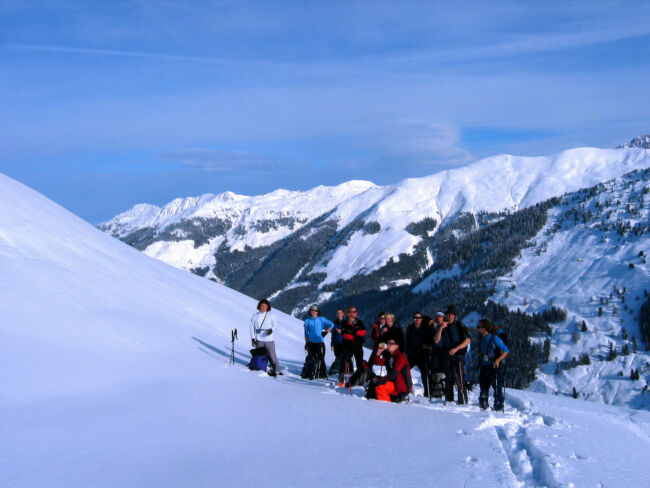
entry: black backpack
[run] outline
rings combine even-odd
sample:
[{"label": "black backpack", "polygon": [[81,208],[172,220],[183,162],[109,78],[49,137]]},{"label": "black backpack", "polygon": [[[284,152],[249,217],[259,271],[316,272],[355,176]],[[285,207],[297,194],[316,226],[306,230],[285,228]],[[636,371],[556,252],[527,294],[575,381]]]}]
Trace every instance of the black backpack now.
[{"label": "black backpack", "polygon": [[326,378],[327,376],[326,370],[324,362],[322,358],[318,353],[314,355],[306,355],[305,362],[301,374],[302,378],[311,380],[321,378]]}]

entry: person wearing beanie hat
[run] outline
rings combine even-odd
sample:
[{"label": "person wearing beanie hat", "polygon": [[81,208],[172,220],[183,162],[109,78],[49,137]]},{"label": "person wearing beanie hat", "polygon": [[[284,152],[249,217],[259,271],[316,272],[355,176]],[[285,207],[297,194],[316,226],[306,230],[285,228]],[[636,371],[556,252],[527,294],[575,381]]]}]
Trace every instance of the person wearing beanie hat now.
[{"label": "person wearing beanie hat", "polygon": [[445,320],[441,322],[433,341],[441,347],[440,357],[445,375],[445,398],[447,402],[453,402],[454,398],[454,384],[458,392],[458,404],[463,404],[467,403],[467,392],[465,388],[464,377],[464,361],[468,346],[471,342],[467,328],[461,321],[457,319],[457,310],[455,305],[448,305]]}]

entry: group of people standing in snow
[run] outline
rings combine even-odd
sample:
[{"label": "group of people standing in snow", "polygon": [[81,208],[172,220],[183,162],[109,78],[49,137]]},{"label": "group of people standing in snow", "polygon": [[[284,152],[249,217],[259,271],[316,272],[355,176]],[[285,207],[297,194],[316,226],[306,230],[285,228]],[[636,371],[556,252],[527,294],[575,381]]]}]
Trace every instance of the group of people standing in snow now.
[{"label": "group of people standing in snow", "polygon": [[[398,326],[392,313],[380,313],[371,328],[367,329],[359,317],[358,308],[353,306],[343,309],[337,309],[334,321],[324,318],[318,305],[312,305],[304,324],[305,349],[307,354],[302,373],[303,378],[328,377],[325,362],[325,337],[331,333],[330,346],[336,359],[329,370],[329,374],[338,374],[338,385],[345,388],[367,383],[367,397],[385,401],[401,401],[412,392],[411,368],[418,367],[426,397],[444,398],[448,402],[467,403],[467,357],[471,342],[469,331],[457,316],[456,305],[448,306],[445,313],[437,312],[433,318],[419,312],[413,313],[413,322],[404,329]],[[477,323],[479,362],[480,408],[487,409],[490,388],[495,390],[494,410],[502,410],[504,402],[505,358],[509,353],[506,336],[487,319],[483,318]],[[271,363],[270,375],[281,374],[276,356],[273,335],[275,320],[270,312],[271,306],[267,300],[260,300],[257,313],[251,318],[251,335],[253,346],[266,349]],[[369,332],[373,350],[365,361],[363,347]],[[380,366],[380,375],[375,374],[373,366]]]}]

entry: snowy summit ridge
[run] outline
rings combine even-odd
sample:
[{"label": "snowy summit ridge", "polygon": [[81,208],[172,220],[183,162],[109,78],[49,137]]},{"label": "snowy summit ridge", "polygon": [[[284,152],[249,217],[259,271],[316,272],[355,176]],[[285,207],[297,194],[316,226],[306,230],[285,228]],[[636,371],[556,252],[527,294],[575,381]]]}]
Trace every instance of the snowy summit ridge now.
[{"label": "snowy summit ridge", "polygon": [[[462,213],[495,212],[524,208],[554,197],[617,177],[647,165],[644,152],[638,148],[618,149],[576,148],[546,157],[524,157],[501,155],[483,159],[465,167],[446,171],[422,178],[410,178],[389,186],[378,186],[369,182],[353,181],[334,187],[319,187],[303,192],[280,190],[254,197],[214,195],[175,200],[161,209],[151,206],[137,206],[98,227],[151,255],[168,263],[228,283],[228,277],[215,266],[223,254],[238,250],[275,247],[320,217],[340,231],[347,230],[343,244],[331,249],[309,266],[326,276],[320,281],[324,285],[378,270],[402,254],[412,255],[422,238],[407,229],[428,219],[436,223],[428,232],[433,233]],[[283,290],[282,286],[267,292],[278,295]]]}]

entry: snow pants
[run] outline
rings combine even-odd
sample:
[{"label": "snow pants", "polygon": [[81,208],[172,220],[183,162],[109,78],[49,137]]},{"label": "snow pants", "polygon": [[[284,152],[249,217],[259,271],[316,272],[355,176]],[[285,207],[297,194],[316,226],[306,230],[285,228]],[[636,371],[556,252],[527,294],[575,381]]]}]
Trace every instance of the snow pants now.
[{"label": "snow pants", "polygon": [[417,367],[420,372],[421,378],[423,385],[424,391],[423,395],[427,397],[429,396],[430,380],[429,359],[428,355],[430,351],[419,351],[416,353],[408,355],[408,360],[410,368]]},{"label": "snow pants", "polygon": [[327,369],[325,363],[325,343],[317,343],[307,342],[307,352],[310,357],[311,355],[318,370],[314,372],[314,378],[327,378]]},{"label": "snow pants", "polygon": [[504,406],[504,394],[506,365],[502,362],[499,367],[495,368],[491,365],[480,365],[479,381],[480,387],[479,404],[482,409],[488,409],[489,397],[490,388],[493,388],[495,393],[494,410],[503,410]]},{"label": "snow pants", "polygon": [[458,404],[463,404],[467,403],[467,391],[465,390],[464,371],[464,355],[456,355],[445,358],[445,366],[444,370],[445,376],[445,400],[448,402],[454,402],[454,385],[458,392]]},{"label": "snow pants", "polygon": [[386,383],[375,386],[376,398],[381,401],[391,402],[391,396],[394,396],[398,394],[398,391],[396,390],[395,383],[391,381],[387,381]]},{"label": "snow pants", "polygon": [[346,368],[346,362],[348,365],[348,370],[349,374],[353,374],[354,371],[352,365],[352,357],[354,356],[355,363],[357,372],[362,367],[363,357],[363,353],[362,346],[357,344],[344,342],[341,346],[342,354],[341,369],[340,367],[338,381],[343,382]]}]

